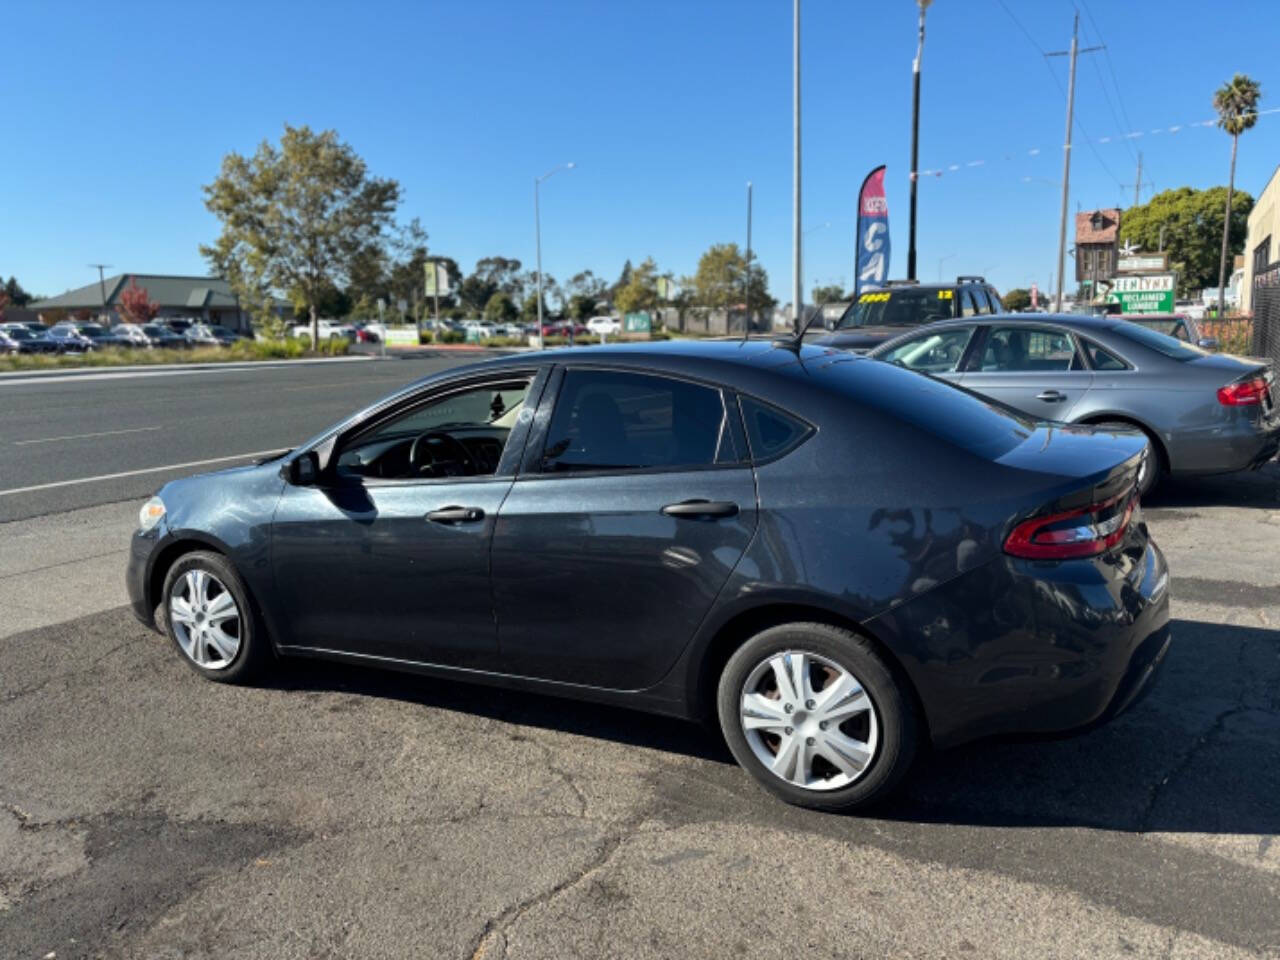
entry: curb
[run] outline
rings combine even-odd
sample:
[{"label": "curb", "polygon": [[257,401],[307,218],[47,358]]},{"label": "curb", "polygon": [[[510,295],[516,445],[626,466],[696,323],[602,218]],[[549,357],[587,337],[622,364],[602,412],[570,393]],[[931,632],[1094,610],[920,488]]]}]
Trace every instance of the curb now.
[{"label": "curb", "polygon": [[241,369],[252,369],[303,364],[362,362],[379,358],[360,354],[337,357],[288,359],[278,360],[207,362],[169,364],[147,364],[112,366],[107,365],[57,368],[38,370],[24,370],[0,372],[0,383],[10,380],[37,378],[48,379],[119,373],[130,374],[154,372],[159,373],[179,371],[190,372],[204,372],[212,370]]}]

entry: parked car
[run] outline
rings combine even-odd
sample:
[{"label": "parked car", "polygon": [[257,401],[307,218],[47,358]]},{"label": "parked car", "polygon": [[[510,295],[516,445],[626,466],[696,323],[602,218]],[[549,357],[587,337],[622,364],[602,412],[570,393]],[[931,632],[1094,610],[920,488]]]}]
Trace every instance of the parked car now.
[{"label": "parked car", "polygon": [[1134,490],[1148,444],[1137,433],[1045,424],[908,370],[833,350],[755,342],[613,345],[506,357],[437,373],[361,410],[291,452],[251,465],[171,482],[143,506],[126,573],[133,610],[144,624],[161,623],[182,659],[209,680],[244,681],[286,654],[405,669],[447,682],[482,682],[694,718],[717,717],[733,755],[763,786],[789,802],[827,810],[848,810],[886,795],[927,742],[941,747],[1004,732],[1062,732],[1095,723],[1121,711],[1140,694],[1170,645],[1167,566],[1142,520]]},{"label": "parked car", "polygon": [[1206,350],[1215,351],[1220,347],[1217,339],[1206,335],[1199,321],[1181,313],[1160,313],[1158,314],[1120,314],[1121,319],[1144,326],[1182,341],[1192,343]]},{"label": "parked car", "polygon": [[1194,320],[1201,320],[1205,319],[1206,313],[1206,306],[1204,300],[1193,299],[1188,300],[1176,300],[1174,307],[1176,313]]},{"label": "parked car", "polygon": [[[554,322],[544,322],[542,329],[543,336],[562,336],[567,337],[571,335],[575,337],[588,336],[591,332],[585,325],[567,321],[558,321]],[[536,330],[536,323],[534,329]]]},{"label": "parked car", "polygon": [[49,336],[57,341],[65,352],[97,350],[112,347],[126,347],[130,345],[128,340],[118,336],[102,325],[84,322],[64,322],[51,327],[48,332]]},{"label": "parked car", "polygon": [[56,345],[59,351],[65,353],[77,353],[89,351],[94,348],[94,342],[80,333],[73,323],[59,323],[48,328],[46,334]]},{"label": "parked car", "polygon": [[[319,340],[339,340],[344,339],[350,342],[356,342],[358,338],[356,328],[350,324],[334,320],[321,319],[317,323],[317,329]],[[289,330],[289,336],[311,338],[311,324],[308,320],[294,324]]]},{"label": "parked car", "polygon": [[354,342],[378,344],[384,340],[386,335],[386,329],[384,325],[379,323],[368,323],[359,321],[351,324]]},{"label": "parked car", "polygon": [[16,333],[20,339],[27,340],[24,334],[29,335],[34,352],[55,353],[61,352],[59,344],[48,336],[48,327],[38,322],[8,322],[0,326]]},{"label": "parked car", "polygon": [[128,340],[131,346],[147,349],[173,349],[186,347],[190,345],[187,338],[158,323],[137,324],[124,322],[113,329],[117,336]]},{"label": "parked car", "polygon": [[609,336],[619,334],[622,328],[621,322],[616,317],[606,316],[597,316],[589,319],[586,323],[589,332],[598,336]]},{"label": "parked car", "polygon": [[185,338],[186,332],[197,322],[193,320],[184,318],[169,318],[162,321],[157,321],[174,333]]},{"label": "parked car", "polygon": [[39,354],[59,352],[56,344],[49,338],[35,334],[22,323],[0,325],[0,352],[11,354]]},{"label": "parked car", "polygon": [[869,353],[873,357],[936,376],[995,399],[1041,420],[1125,426],[1139,430],[1149,439],[1153,454],[1139,484],[1144,494],[1165,474],[1214,474],[1257,468],[1280,451],[1280,398],[1269,362],[1212,353],[1149,328],[1113,317],[1076,315],[1010,316],[941,322],[891,341]]},{"label": "parked car", "polygon": [[233,331],[221,325],[198,323],[190,326],[185,332],[185,337],[189,344],[195,346],[228,346],[236,342],[239,338]]},{"label": "parked car", "polygon": [[862,291],[841,317],[831,332],[824,334],[817,329],[812,340],[815,344],[860,352],[867,351],[910,328],[945,319],[1003,313],[1003,304],[995,289],[981,277],[959,276],[954,283],[919,284],[913,281],[890,281],[884,287]]}]

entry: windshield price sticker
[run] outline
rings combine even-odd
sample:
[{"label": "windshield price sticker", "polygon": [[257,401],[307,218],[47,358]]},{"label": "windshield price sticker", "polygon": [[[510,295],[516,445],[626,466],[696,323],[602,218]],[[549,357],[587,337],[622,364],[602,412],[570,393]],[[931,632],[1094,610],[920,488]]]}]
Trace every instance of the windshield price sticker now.
[{"label": "windshield price sticker", "polygon": [[953,291],[949,289],[938,290],[937,298],[941,300],[949,300],[953,299]]}]

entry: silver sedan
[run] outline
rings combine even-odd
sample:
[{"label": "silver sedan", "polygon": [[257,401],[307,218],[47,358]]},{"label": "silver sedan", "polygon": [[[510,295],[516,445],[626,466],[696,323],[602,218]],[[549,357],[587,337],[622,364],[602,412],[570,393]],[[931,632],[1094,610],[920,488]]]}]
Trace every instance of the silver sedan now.
[{"label": "silver sedan", "polygon": [[1151,442],[1153,467],[1142,478],[1142,492],[1151,488],[1163,473],[1187,475],[1231,472],[1259,467],[1280,450],[1280,390],[1268,360],[1216,354],[1150,329],[1112,317],[1068,315],[1002,315],[949,320],[923,326],[875,348],[869,355],[953,382],[1044,420],[1121,426],[1143,430]]}]

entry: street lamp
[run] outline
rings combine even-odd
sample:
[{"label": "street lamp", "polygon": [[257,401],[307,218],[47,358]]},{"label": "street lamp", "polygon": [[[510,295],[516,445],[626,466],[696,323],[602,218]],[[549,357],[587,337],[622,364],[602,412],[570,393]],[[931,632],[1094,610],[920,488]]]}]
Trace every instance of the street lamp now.
[{"label": "street lamp", "polygon": [[918,138],[920,87],[920,72],[925,32],[925,23],[926,11],[932,0],[917,0],[919,11],[917,53],[912,65],[913,75],[913,101],[912,126],[909,216],[909,236],[907,266],[907,279],[916,279],[916,235],[918,168]]},{"label": "street lamp", "polygon": [[572,170],[575,165],[572,161],[556,167],[539,177],[535,178],[535,231],[537,286],[537,320],[538,346],[540,350],[544,348],[543,329],[543,317],[542,306],[543,302],[541,253],[540,240],[540,212],[539,189],[542,182],[561,170]]}]

